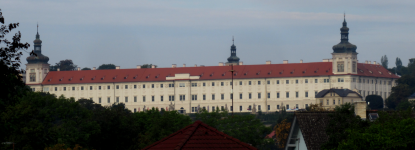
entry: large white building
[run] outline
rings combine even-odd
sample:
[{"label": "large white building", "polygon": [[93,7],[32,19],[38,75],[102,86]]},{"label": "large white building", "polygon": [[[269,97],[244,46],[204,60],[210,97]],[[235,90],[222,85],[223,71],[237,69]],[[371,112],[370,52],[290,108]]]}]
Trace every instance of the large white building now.
[{"label": "large white building", "polygon": [[[104,105],[110,105],[117,102],[125,104],[127,108],[133,111],[141,111],[152,107],[178,110],[182,112],[194,112],[201,108],[211,111],[217,107],[226,108],[235,112],[246,112],[253,107],[262,111],[277,111],[282,106],[289,108],[303,108],[315,102],[315,96],[320,90],[333,88],[342,89],[349,89],[357,91],[364,97],[375,94],[386,98],[390,95],[391,89],[395,84],[395,80],[400,77],[393,74],[375,62],[369,62],[359,63],[357,57],[356,46],[348,42],[348,30],[346,20],[341,29],[341,42],[333,47],[332,59],[323,60],[323,62],[300,63],[290,63],[286,60],[281,64],[272,64],[268,60],[266,64],[254,65],[243,65],[236,55],[236,45],[231,45],[231,56],[226,64],[221,63],[217,66],[210,66],[178,67],[174,65],[170,68],[143,68],[125,69],[95,70],[59,71],[49,71],[48,57],[41,54],[41,41],[37,33],[35,42],[35,51],[38,56],[32,56],[28,57],[26,84],[36,91],[49,92],[58,96],[63,95],[67,97],[91,99],[95,102]],[[235,71],[231,74],[232,66]],[[232,108],[232,92],[233,94],[233,104]]]}]

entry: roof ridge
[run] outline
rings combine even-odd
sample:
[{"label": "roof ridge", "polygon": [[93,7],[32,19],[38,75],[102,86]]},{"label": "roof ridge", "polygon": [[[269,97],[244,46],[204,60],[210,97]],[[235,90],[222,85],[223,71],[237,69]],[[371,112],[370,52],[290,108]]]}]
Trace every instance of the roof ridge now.
[{"label": "roof ridge", "polygon": [[176,135],[186,129],[192,126],[194,124],[191,124],[181,129],[174,133],[173,133],[166,137],[158,141],[157,141],[150,145],[142,149],[143,150],[148,149],[168,139]]},{"label": "roof ridge", "polygon": [[200,125],[201,123],[201,121],[194,121],[196,122],[191,125],[194,128],[189,130],[189,131],[186,132],[191,132],[179,143],[178,143],[175,149],[175,150],[179,150],[183,148],[183,146],[187,143],[190,138],[195,132]]}]

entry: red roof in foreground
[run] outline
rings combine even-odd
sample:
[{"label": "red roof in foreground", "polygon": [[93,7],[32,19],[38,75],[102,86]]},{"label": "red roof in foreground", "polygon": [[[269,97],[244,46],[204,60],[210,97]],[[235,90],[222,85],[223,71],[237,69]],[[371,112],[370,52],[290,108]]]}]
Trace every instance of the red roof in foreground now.
[{"label": "red roof in foreground", "polygon": [[240,141],[222,132],[221,132],[214,128],[209,126],[201,121],[196,121],[196,122],[176,132],[161,140],[156,142],[149,146],[148,146],[142,150],[146,150],[160,149],[167,150],[179,150],[196,149],[200,150],[207,149],[217,149],[230,150],[234,149],[243,150],[247,150],[256,149],[256,148]]},{"label": "red roof in foreground", "polygon": [[[198,67],[163,68],[122,69],[98,70],[64,71],[53,71],[49,72],[42,83],[43,85],[60,84],[98,83],[140,82],[157,81],[166,81],[166,77],[173,77],[177,74],[183,73],[187,73],[191,76],[200,76],[200,80],[227,79],[231,79],[231,66],[200,66]],[[332,62],[312,62],[310,63],[300,63],[278,64],[246,65],[234,66],[234,79],[265,78],[288,77],[301,77],[324,76],[334,75],[332,72]],[[385,78],[400,78],[397,76],[391,73],[380,65],[359,63],[357,66],[357,74],[355,75],[361,76]]]}]

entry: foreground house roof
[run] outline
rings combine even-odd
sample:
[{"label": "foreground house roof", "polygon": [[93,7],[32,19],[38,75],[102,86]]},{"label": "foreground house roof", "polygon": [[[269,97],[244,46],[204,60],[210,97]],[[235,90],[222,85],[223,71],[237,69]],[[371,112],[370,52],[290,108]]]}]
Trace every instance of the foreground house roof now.
[{"label": "foreground house roof", "polygon": [[362,96],[356,92],[348,89],[326,89],[321,91],[314,97],[318,98],[322,98],[327,94],[331,92],[333,92],[337,94],[341,97],[347,97],[349,93],[356,93],[361,99],[362,97]]},{"label": "foreground house roof", "polygon": [[[143,82],[177,80],[175,79],[170,79],[167,77],[175,77],[176,74],[188,74],[191,76],[186,80],[207,80],[230,79],[232,77],[230,72],[231,66],[201,66],[197,67],[162,68],[121,69],[99,70],[64,71],[50,71],[42,82],[43,85],[64,84],[95,83]],[[278,64],[246,65],[233,66],[235,71],[233,75],[235,79],[264,78],[293,77],[301,77],[324,76],[334,75],[332,72],[332,62],[312,62],[310,63],[300,63]],[[380,65],[359,63],[357,67],[358,76],[376,77],[383,78],[399,78],[399,77],[391,73]]]},{"label": "foreground house roof", "polygon": [[214,128],[209,126],[201,121],[196,121],[196,122],[172,134],[165,138],[150,145],[142,150],[153,150],[158,149],[162,150],[171,149],[177,150],[198,149],[217,149],[230,150],[234,149],[243,150],[256,150],[256,148],[240,141],[222,132],[221,132]]}]

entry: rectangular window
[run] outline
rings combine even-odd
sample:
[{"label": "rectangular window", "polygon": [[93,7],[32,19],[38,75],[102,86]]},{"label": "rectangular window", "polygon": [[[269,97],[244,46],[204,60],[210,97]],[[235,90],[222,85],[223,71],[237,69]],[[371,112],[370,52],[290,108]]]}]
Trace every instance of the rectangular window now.
[{"label": "rectangular window", "polygon": [[230,94],[230,99],[233,99],[233,94]]},{"label": "rectangular window", "polygon": [[207,86],[206,85],[205,81],[204,83],[203,81],[203,87]]},{"label": "rectangular window", "polygon": [[308,92],[305,92],[305,97],[308,97]]},{"label": "rectangular window", "polygon": [[268,105],[267,108],[267,110],[270,110],[270,105]]},{"label": "rectangular window", "polygon": [[309,107],[308,104],[305,104],[305,108],[308,108]]},{"label": "rectangular window", "polygon": [[90,100],[92,101],[93,99],[91,96]]},{"label": "rectangular window", "polygon": [[143,96],[143,99],[142,99],[144,103],[146,100],[146,96]]},{"label": "rectangular window", "polygon": [[356,78],[353,78],[353,82],[356,82]]},{"label": "rectangular window", "polygon": [[179,87],[185,87],[185,83],[179,83]]},{"label": "rectangular window", "polygon": [[119,85],[116,85],[116,89],[119,89]]},{"label": "rectangular window", "polygon": [[143,86],[144,89],[146,87],[144,83]]},{"label": "rectangular window", "polygon": [[258,81],[258,85],[261,85],[261,81]]},{"label": "rectangular window", "polygon": [[185,95],[179,95],[180,99],[180,101],[185,101]]},{"label": "rectangular window", "polygon": [[224,82],[221,82],[221,86],[224,86]]},{"label": "rectangular window", "polygon": [[335,100],[333,98],[333,105],[335,105]]},{"label": "rectangular window", "polygon": [[230,106],[230,111],[233,111],[233,106]]},{"label": "rectangular window", "polygon": [[196,111],[195,110],[195,107],[192,107],[192,112]]},{"label": "rectangular window", "polygon": [[363,80],[359,79],[359,83],[363,82],[361,81]]},{"label": "rectangular window", "polygon": [[207,95],[203,94],[203,100],[206,100],[206,96]]},{"label": "rectangular window", "polygon": [[277,109],[280,109],[280,105],[277,105]]},{"label": "rectangular window", "polygon": [[215,94],[212,94],[212,100],[215,100]]},{"label": "rectangular window", "polygon": [[216,111],[215,110],[215,107],[213,105],[212,107],[212,112]]},{"label": "rectangular window", "polygon": [[72,87],[72,91],[75,91],[75,87]]},{"label": "rectangular window", "polygon": [[192,100],[197,100],[197,95],[192,95]]},{"label": "rectangular window", "polygon": [[174,101],[174,95],[169,95],[169,101]]},{"label": "rectangular window", "polygon": [[239,85],[242,85],[242,81],[239,81]]},{"label": "rectangular window", "polygon": [[286,98],[289,98],[289,92],[286,92]]},{"label": "rectangular window", "polygon": [[134,108],[134,113],[136,113],[136,108]]},{"label": "rectangular window", "polygon": [[289,80],[286,80],[286,84],[289,84]]},{"label": "rectangular window", "polygon": [[101,90],[101,86],[98,86],[98,89]]},{"label": "rectangular window", "polygon": [[110,97],[107,98],[107,103],[110,103]]},{"label": "rectangular window", "polygon": [[221,94],[221,100],[224,100],[224,94]]},{"label": "rectangular window", "polygon": [[261,99],[261,93],[258,93],[258,99]]},{"label": "rectangular window", "polygon": [[169,87],[174,87],[174,84],[169,84]]},{"label": "rectangular window", "polygon": [[344,78],[338,78],[338,82],[344,82]]},{"label": "rectangular window", "polygon": [[296,109],[298,109],[299,108],[297,103],[296,105]]},{"label": "rectangular window", "polygon": [[338,99],[338,104],[342,104],[339,102],[342,100]]},{"label": "rectangular window", "polygon": [[329,105],[329,100],[327,98],[326,102],[327,100],[327,105]]},{"label": "rectangular window", "polygon": [[63,87],[63,91],[66,91],[66,87]]},{"label": "rectangular window", "polygon": [[315,98],[317,96],[318,92],[319,91],[315,91]]},{"label": "rectangular window", "polygon": [[154,88],[154,84],[153,85],[152,83],[151,88]]},{"label": "rectangular window", "polygon": [[267,82],[268,86],[270,83],[269,79]]},{"label": "rectangular window", "polygon": [[270,93],[267,93],[267,97],[270,98]]},{"label": "rectangular window", "polygon": [[[84,90],[84,88],[85,87],[81,86],[81,90]],[[56,87],[55,90],[56,92]]]},{"label": "rectangular window", "polygon": [[160,84],[160,88],[163,88],[163,85],[165,84]]},{"label": "rectangular window", "polygon": [[134,102],[137,102],[137,96],[134,96]]},{"label": "rectangular window", "polygon": [[97,102],[101,103],[101,97],[97,100],[100,100]]},{"label": "rectangular window", "polygon": [[119,103],[119,97],[116,97],[116,102]]},{"label": "rectangular window", "polygon": [[280,84],[279,80],[276,80],[276,84]]},{"label": "rectangular window", "polygon": [[261,111],[261,105],[258,105],[258,111]]},{"label": "rectangular window", "polygon": [[221,110],[223,111],[224,110],[224,106],[221,106]]},{"label": "rectangular window", "polygon": [[215,86],[215,84],[216,83],[212,82],[212,86]]},{"label": "rectangular window", "polygon": [[298,84],[298,78],[296,81],[296,84]]},{"label": "rectangular window", "polygon": [[137,85],[132,86],[134,87],[135,90],[137,87]]},{"label": "rectangular window", "polygon": [[318,83],[318,79],[315,79],[315,83]]},{"label": "rectangular window", "polygon": [[156,101],[155,100],[155,96],[152,96],[152,102]]},{"label": "rectangular window", "polygon": [[299,92],[296,92],[296,98],[300,97],[299,96]]},{"label": "rectangular window", "polygon": [[286,109],[289,109],[289,105],[286,105]]},{"label": "rectangular window", "polygon": [[125,89],[128,89],[128,85],[125,85]]},{"label": "rectangular window", "polygon": [[280,94],[281,93],[277,92],[277,98],[280,98]]},{"label": "rectangular window", "polygon": [[160,96],[161,103],[162,102],[164,101],[164,97],[162,96]]},{"label": "rectangular window", "polygon": [[127,104],[128,100],[128,97],[125,97],[125,101]]},{"label": "rectangular window", "polygon": [[252,94],[250,93],[249,92],[249,97],[247,98],[251,99],[252,98]]},{"label": "rectangular window", "polygon": [[192,83],[191,86],[193,87],[197,87],[197,83]]},{"label": "rectangular window", "polygon": [[249,81],[248,84],[251,85],[251,81]]},{"label": "rectangular window", "polygon": [[241,112],[243,108],[242,106],[239,107],[240,109]]},{"label": "rectangular window", "polygon": [[110,86],[107,86],[107,89],[110,90]]},{"label": "rectangular window", "polygon": [[308,79],[305,79],[305,83],[308,83]]},{"label": "rectangular window", "polygon": [[[36,82],[36,74],[34,73],[30,73],[30,82]],[[33,69],[32,69],[33,71],[35,70]]]}]

